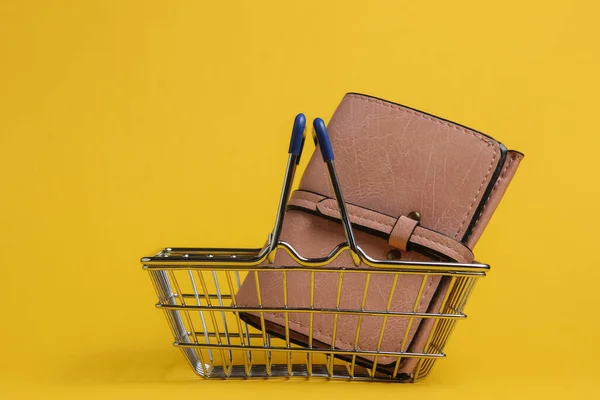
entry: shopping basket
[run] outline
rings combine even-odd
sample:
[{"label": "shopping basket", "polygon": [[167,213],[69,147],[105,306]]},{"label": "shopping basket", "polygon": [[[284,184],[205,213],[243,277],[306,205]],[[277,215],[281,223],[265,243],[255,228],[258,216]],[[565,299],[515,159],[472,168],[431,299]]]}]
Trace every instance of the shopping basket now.
[{"label": "shopping basket", "polygon": [[[174,337],[174,346],[180,348],[195,372],[202,377],[222,379],[288,377],[319,377],[332,379],[413,382],[426,378],[437,360],[445,357],[444,349],[457,321],[465,318],[464,307],[478,279],[486,274],[490,266],[478,263],[424,262],[373,259],[356,244],[335,168],[333,153],[323,121],[317,118],[315,141],[320,147],[340,212],[346,241],[336,246],[326,258],[305,258],[294,249],[293,244],[278,240],[297,165],[304,144],[305,118],[301,113],[295,121],[283,187],[274,228],[264,247],[251,249],[235,248],[166,248],[155,255],[140,260],[148,273],[158,296],[156,307],[163,310]],[[333,346],[312,346],[312,335],[307,346],[290,341],[289,315],[300,312],[309,314],[311,325],[315,314],[333,314],[334,328],[340,315],[358,315],[357,342],[363,320],[366,316],[383,318],[377,348],[367,349],[356,346],[350,351]],[[407,334],[415,319],[434,319],[434,328],[429,332],[423,352],[408,352],[406,333],[398,352],[382,351],[381,344],[389,318],[408,318]],[[405,312],[391,311],[391,304],[398,278],[405,274],[421,275],[422,280],[411,311]],[[370,277],[377,274],[392,274],[394,278],[385,310],[365,310]],[[434,275],[451,280],[438,312],[419,312],[419,302],[427,280]],[[339,303],[344,275],[357,273],[367,275],[360,309],[340,309]],[[262,307],[258,272],[283,274],[283,307]],[[303,307],[289,306],[287,296],[287,274],[293,271],[310,272],[310,303]],[[339,307],[327,308],[316,307],[314,301],[315,282],[321,273],[338,274],[337,298]],[[254,274],[258,298],[257,307],[237,306],[235,295],[247,274]],[[285,320],[285,334],[274,336],[265,329],[264,313],[282,313]],[[299,265],[280,267],[270,266],[276,251],[284,251]],[[355,265],[335,267],[328,264],[343,252],[349,252]],[[239,315],[247,312],[259,313],[261,323],[260,330],[248,324]],[[398,373],[401,362],[408,358],[416,358],[418,362],[413,373]],[[378,357],[395,357],[394,368],[377,368]],[[370,356],[374,361],[369,366],[359,361]]]}]

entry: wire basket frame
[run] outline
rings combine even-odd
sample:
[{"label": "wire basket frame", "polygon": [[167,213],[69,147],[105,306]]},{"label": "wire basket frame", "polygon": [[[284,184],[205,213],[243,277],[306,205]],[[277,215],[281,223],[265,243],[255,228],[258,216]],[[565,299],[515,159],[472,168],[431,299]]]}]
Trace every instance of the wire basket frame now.
[{"label": "wire basket frame", "polygon": [[[321,377],[339,379],[414,382],[427,377],[437,359],[445,357],[444,348],[458,320],[466,318],[463,310],[478,278],[486,275],[489,265],[476,263],[430,262],[374,259],[364,252],[356,242],[334,163],[333,153],[324,122],[318,118],[314,122],[316,140],[326,164],[345,235],[346,241],[335,247],[325,258],[306,258],[299,254],[292,245],[279,239],[294,176],[305,139],[305,117],[300,113],[295,120],[282,191],[274,227],[265,247],[257,249],[167,248],[155,255],[140,260],[148,272],[158,297],[157,307],[163,310],[173,334],[175,346],[180,349],[196,373],[205,378]],[[421,282],[410,309],[400,312],[391,306],[399,279],[407,275],[420,276]],[[260,274],[282,274],[283,290],[283,306],[266,307],[261,301]],[[350,274],[362,274],[365,280],[360,308],[342,309],[340,303],[344,278]],[[290,305],[287,297],[289,275],[308,272],[310,279],[310,302],[302,307]],[[365,309],[372,278],[383,273],[392,279],[386,309]],[[335,274],[337,278],[336,307],[326,308],[315,304],[316,283],[322,274]],[[421,296],[429,278],[438,276],[446,289],[439,307],[435,310],[418,311]],[[403,338],[396,351],[382,351],[382,343],[388,321],[399,318],[408,319]],[[348,350],[335,346],[339,319],[350,316],[357,319],[354,346]],[[254,274],[258,301],[255,307],[237,305],[235,296],[247,274]],[[364,318],[381,320],[377,347],[367,348],[357,346]],[[329,315],[332,319],[332,339],[329,347],[313,341],[315,315]],[[296,343],[290,336],[290,316],[297,313],[308,314],[308,343]],[[418,353],[410,349],[408,337],[413,325],[420,329],[425,321],[434,323],[431,329],[423,329],[427,336],[423,350]],[[284,331],[276,336],[266,329],[264,313],[278,313],[284,315]],[[285,251],[298,266],[273,266],[276,251]],[[344,252],[348,252],[354,264],[347,267],[333,267],[330,263]],[[260,327],[244,322],[244,312],[260,315]],[[417,364],[406,373],[402,366],[414,359]],[[377,362],[384,357],[396,361],[385,365]]]},{"label": "wire basket frame", "polygon": [[[445,357],[444,348],[458,320],[466,318],[463,310],[476,282],[489,267],[485,264],[419,263],[392,261],[365,269],[349,268],[334,268],[326,266],[273,268],[269,266],[247,265],[247,257],[253,254],[260,255],[260,250],[181,248],[167,248],[153,257],[147,257],[142,260],[158,295],[157,307],[163,310],[173,333],[175,347],[180,348],[195,372],[205,378],[321,377],[339,379],[413,382],[426,378],[437,359]],[[329,314],[333,316],[333,336],[339,316],[351,315],[359,317],[354,350],[343,350],[332,345],[327,348],[295,344],[290,338],[289,316],[293,313],[307,313],[310,321],[310,337],[312,342],[312,322],[315,314]],[[245,277],[251,273],[259,283],[259,272],[283,274],[283,307],[262,307],[260,285],[257,284],[259,303],[255,308],[236,305],[235,295]],[[418,274],[421,278],[420,290],[415,295],[412,310],[404,312],[392,311],[390,306],[399,277],[407,274]],[[422,291],[428,279],[437,274],[448,281],[448,289],[437,312],[417,312]],[[287,276],[298,271],[310,273],[310,304],[305,307],[291,307],[287,300]],[[363,274],[366,278],[360,309],[339,309],[339,302],[344,276],[349,274]],[[393,276],[386,309],[376,310],[364,310],[365,301],[369,295],[371,277],[377,274],[385,274]],[[338,307],[324,308],[314,306],[315,282],[323,273],[338,274],[337,291]],[[387,322],[393,318],[408,318],[408,326],[398,351],[394,352],[380,350]],[[429,332],[423,352],[408,352],[407,334],[411,325],[426,319],[434,319],[434,326]],[[357,346],[361,326],[365,317],[376,317],[382,319],[377,348],[367,349]],[[285,335],[278,337],[271,335],[265,328],[264,315],[269,311],[283,314],[285,321]],[[259,313],[262,329],[257,329],[245,322],[239,315],[245,312]],[[400,365],[409,358],[419,360],[413,373],[398,373]],[[378,367],[378,357],[395,357],[394,367],[384,368]],[[370,366],[359,361],[365,357],[374,357]],[[279,246],[293,255],[293,247]],[[213,264],[205,260],[216,259]]]}]

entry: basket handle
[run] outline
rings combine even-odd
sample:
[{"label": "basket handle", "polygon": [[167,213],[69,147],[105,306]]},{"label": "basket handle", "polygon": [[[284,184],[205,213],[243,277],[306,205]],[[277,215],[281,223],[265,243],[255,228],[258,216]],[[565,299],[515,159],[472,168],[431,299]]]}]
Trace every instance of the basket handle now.
[{"label": "basket handle", "polygon": [[340,213],[347,243],[350,248],[350,252],[355,265],[359,266],[361,262],[359,249],[356,243],[348,212],[343,196],[342,191],[336,171],[335,167],[333,150],[324,121],[320,118],[316,118],[313,122],[315,143],[319,146],[323,160],[326,164],[328,169],[330,179]]},{"label": "basket handle", "polygon": [[[306,117],[302,114],[298,114],[295,118],[288,152],[289,156],[280,200],[274,228],[269,238],[268,253],[267,259],[270,263],[274,263],[285,214],[285,211],[290,195],[295,173],[303,147],[305,139],[305,133]],[[357,266],[361,265],[360,250],[357,245],[335,168],[333,150],[326,127],[325,122],[320,118],[316,118],[313,122],[313,136],[316,144],[319,148],[323,159],[327,166],[331,183],[334,191],[341,217],[347,244],[350,249],[350,253],[354,263]]]},{"label": "basket handle", "polygon": [[297,156],[297,164],[299,161],[299,159],[303,150],[305,139],[306,118],[303,113],[299,113],[295,118],[293,126],[289,149],[288,153],[291,155]]},{"label": "basket handle", "polygon": [[322,118],[315,118],[314,122],[313,120],[314,136],[315,144],[319,145],[322,156],[324,162],[333,161],[334,157],[333,151],[325,123]]},{"label": "basket handle", "polygon": [[289,199],[297,165],[298,165],[304,147],[306,127],[306,118],[304,114],[300,113],[295,117],[288,152],[289,155],[281,194],[277,213],[274,227],[272,232],[269,237],[268,254],[267,258],[270,263],[274,262],[280,235],[284,218],[285,210]]}]

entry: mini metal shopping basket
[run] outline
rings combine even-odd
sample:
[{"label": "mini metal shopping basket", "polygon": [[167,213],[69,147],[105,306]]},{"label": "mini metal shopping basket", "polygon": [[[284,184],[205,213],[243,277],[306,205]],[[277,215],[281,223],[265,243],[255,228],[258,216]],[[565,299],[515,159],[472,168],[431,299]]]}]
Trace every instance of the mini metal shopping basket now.
[{"label": "mini metal shopping basket", "polygon": [[[278,240],[297,164],[304,144],[305,118],[301,113],[295,121],[283,187],[274,229],[263,248],[250,249],[230,248],[166,248],[155,255],[141,259],[144,269],[148,272],[158,297],[156,307],[163,310],[174,337],[174,345],[180,349],[196,373],[205,378],[229,379],[238,378],[308,377],[397,382],[413,382],[426,378],[437,360],[445,357],[444,348],[458,320],[466,318],[463,309],[478,279],[486,274],[489,265],[474,263],[466,264],[447,262],[418,262],[395,260],[377,260],[364,253],[356,243],[334,165],[333,153],[323,120],[315,120],[315,141],[320,147],[337,201],[347,242],[339,244],[327,257],[308,259],[299,254],[291,244]],[[346,350],[335,347],[313,346],[311,334],[307,346],[290,341],[289,315],[300,312],[309,314],[311,333],[314,314],[332,314],[334,337],[338,318],[341,314],[359,316],[354,349]],[[414,299],[412,311],[398,312],[390,309],[398,278],[405,274],[422,275],[421,287]],[[428,278],[436,275],[451,280],[438,312],[418,312],[420,298]],[[386,309],[365,311],[369,279],[376,274],[390,274],[394,276]],[[305,307],[289,307],[287,299],[287,274],[293,271],[310,272],[310,303]],[[366,281],[360,309],[340,309],[339,304],[344,274],[366,274]],[[283,307],[262,307],[258,272],[283,274]],[[321,308],[314,305],[315,281],[320,273],[338,274],[337,299],[338,308]],[[408,318],[408,325],[398,352],[382,351],[381,346],[387,321],[391,318]],[[415,319],[433,319],[434,323],[422,352],[408,352],[407,334]],[[365,316],[383,318],[377,348],[369,349],[359,348],[357,344],[362,322]],[[258,305],[254,307],[237,306],[235,295],[247,274],[254,274],[258,296]],[[266,330],[264,315],[269,311],[283,314],[285,321],[285,334],[275,336]],[[298,265],[281,267],[270,266],[277,250],[286,252]],[[329,263],[343,252],[349,252],[357,267],[332,267]],[[239,315],[247,311],[260,314],[260,330],[248,324]],[[418,361],[412,373],[398,372],[402,361],[412,358]],[[387,369],[377,368],[378,357],[395,357],[394,366]],[[374,360],[369,366],[359,361],[369,356]]]}]

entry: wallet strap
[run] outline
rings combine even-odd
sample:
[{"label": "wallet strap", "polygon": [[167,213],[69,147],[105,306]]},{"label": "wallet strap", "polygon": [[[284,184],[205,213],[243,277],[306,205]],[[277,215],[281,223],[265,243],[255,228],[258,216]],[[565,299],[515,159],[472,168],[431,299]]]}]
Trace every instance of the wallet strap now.
[{"label": "wallet strap", "polygon": [[[352,204],[346,203],[351,222],[357,226],[376,231],[388,236],[388,243],[392,247],[404,250],[411,249],[428,251],[460,263],[471,263],[474,258],[472,251],[462,243],[437,231],[421,226],[418,221],[405,216],[397,218]],[[337,220],[341,219],[336,200],[332,198],[311,192],[296,190],[291,197],[287,205]]]}]

